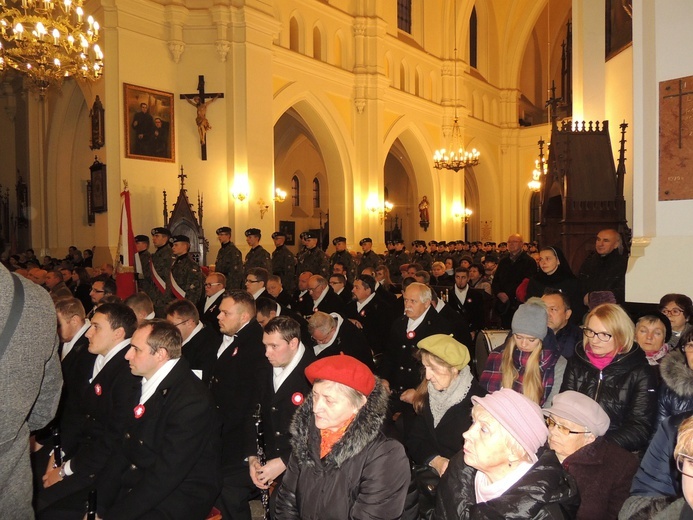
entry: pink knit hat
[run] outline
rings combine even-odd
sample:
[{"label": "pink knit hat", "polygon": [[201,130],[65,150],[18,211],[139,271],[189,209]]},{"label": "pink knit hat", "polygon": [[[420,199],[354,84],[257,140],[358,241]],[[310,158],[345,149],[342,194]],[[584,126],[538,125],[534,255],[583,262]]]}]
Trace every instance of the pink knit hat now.
[{"label": "pink knit hat", "polygon": [[525,450],[533,463],[538,462],[537,451],[546,443],[548,436],[548,431],[542,411],[539,405],[516,391],[507,388],[503,388],[482,398],[475,396],[471,398],[473,404],[481,406],[505,428],[508,432]]}]

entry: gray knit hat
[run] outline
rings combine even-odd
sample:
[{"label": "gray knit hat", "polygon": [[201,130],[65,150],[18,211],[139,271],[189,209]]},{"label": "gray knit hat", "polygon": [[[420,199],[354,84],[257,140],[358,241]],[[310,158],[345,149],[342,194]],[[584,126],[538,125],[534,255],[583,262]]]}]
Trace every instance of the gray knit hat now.
[{"label": "gray knit hat", "polygon": [[513,334],[523,334],[543,340],[547,336],[548,316],[546,309],[540,304],[528,302],[519,306],[513,317],[511,328]]}]

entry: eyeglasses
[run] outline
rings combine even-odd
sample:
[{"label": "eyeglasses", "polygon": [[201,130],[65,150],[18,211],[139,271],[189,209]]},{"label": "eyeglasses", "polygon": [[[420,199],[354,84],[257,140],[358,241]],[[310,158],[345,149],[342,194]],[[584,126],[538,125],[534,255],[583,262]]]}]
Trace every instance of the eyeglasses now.
[{"label": "eyeglasses", "polygon": [[606,332],[598,332],[594,331],[588,327],[582,326],[583,333],[587,338],[591,339],[595,337],[599,340],[603,342],[607,342],[612,339],[613,335]]},{"label": "eyeglasses", "polygon": [[518,334],[513,334],[513,336],[516,342],[521,345],[529,343],[530,344],[536,344],[539,340],[539,338],[523,336]]},{"label": "eyeglasses", "polygon": [[319,287],[320,286],[316,286],[314,287],[308,287],[308,292],[312,292],[318,289]]},{"label": "eyeglasses", "polygon": [[103,293],[105,292],[104,290],[92,289],[91,288],[91,292],[99,293]]},{"label": "eyeglasses", "polygon": [[557,423],[552,417],[548,416],[544,418],[548,429],[549,428],[556,428],[560,433],[564,435],[575,434],[583,434],[592,433],[589,431],[573,431],[564,425]]},{"label": "eyeglasses", "polygon": [[189,318],[174,324],[175,327],[176,325],[176,327],[181,325],[191,320],[189,319],[191,318]]},{"label": "eyeglasses", "polygon": [[684,475],[689,477],[693,477],[693,457],[687,456],[689,455],[679,454],[676,459],[677,469]]},{"label": "eyeglasses", "polygon": [[343,285],[343,283],[341,282],[336,281],[332,281],[328,283],[330,284],[328,285]]},{"label": "eyeglasses", "polygon": [[680,308],[676,308],[668,309],[665,308],[661,310],[661,313],[667,316],[679,316],[684,312]]},{"label": "eyeglasses", "polygon": [[246,279],[245,283],[258,283],[259,281],[260,280],[256,280]]},{"label": "eyeglasses", "polygon": [[217,282],[215,283],[206,283],[205,282],[204,287],[208,288],[219,285],[223,285],[221,283]]}]

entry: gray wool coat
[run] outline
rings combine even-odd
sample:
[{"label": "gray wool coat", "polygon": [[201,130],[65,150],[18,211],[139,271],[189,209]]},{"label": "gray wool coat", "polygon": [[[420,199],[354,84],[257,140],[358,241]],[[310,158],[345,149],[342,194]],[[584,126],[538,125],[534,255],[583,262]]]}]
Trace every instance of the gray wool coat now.
[{"label": "gray wool coat", "polygon": [[[51,297],[46,290],[26,279],[19,277],[25,291],[25,300],[21,316],[8,346],[0,362],[0,518],[17,520],[34,519],[31,503],[32,497],[32,478],[29,455],[29,432],[44,426],[54,417],[59,401],[62,385],[62,377],[57,349],[56,314]],[[13,277],[5,267],[0,264],[0,331],[4,330],[8,321],[14,290]]]}]

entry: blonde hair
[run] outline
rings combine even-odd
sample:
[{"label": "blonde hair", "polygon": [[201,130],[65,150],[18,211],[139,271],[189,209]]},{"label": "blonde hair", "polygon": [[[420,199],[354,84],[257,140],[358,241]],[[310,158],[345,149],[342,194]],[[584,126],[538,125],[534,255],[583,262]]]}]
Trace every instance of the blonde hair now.
[{"label": "blonde hair", "polygon": [[677,443],[674,452],[674,458],[677,458],[681,454],[688,456],[693,456],[693,416],[684,420],[679,427],[678,432]]},{"label": "blonde hair", "polygon": [[[618,349],[617,354],[623,352],[629,352],[633,347],[635,335],[635,328],[633,322],[625,311],[617,304],[606,303],[597,306],[588,313],[585,318],[583,323],[588,326],[590,318],[595,317],[601,321],[607,333],[611,334]],[[583,346],[587,347],[589,340],[585,335],[583,338]]]},{"label": "blonde hair", "polygon": [[[544,386],[540,366],[540,358],[543,346],[543,343],[539,339],[539,345],[533,350],[528,358],[522,382],[522,392],[524,396],[540,405],[544,396]],[[513,354],[517,345],[514,336],[511,334],[505,343],[501,358],[501,387],[512,389],[519,376],[519,371],[515,366],[513,358]]]}]

